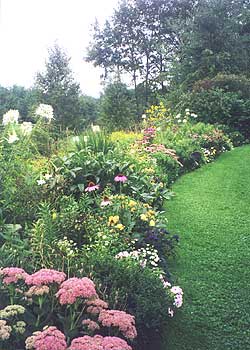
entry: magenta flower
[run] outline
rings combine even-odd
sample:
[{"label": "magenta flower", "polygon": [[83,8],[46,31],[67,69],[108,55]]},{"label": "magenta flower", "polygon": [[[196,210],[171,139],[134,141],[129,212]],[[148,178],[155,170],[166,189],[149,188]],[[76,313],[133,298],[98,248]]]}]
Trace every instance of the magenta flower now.
[{"label": "magenta flower", "polygon": [[48,269],[40,269],[40,270],[36,272],[31,275],[28,275],[25,279],[25,283],[29,285],[41,286],[42,285],[47,285],[51,283],[55,283],[60,284],[65,280],[66,276],[64,272],[56,271],[58,270]]},{"label": "magenta flower", "polygon": [[66,304],[73,304],[76,300],[78,297],[85,298],[89,298],[94,297],[97,295],[93,281],[86,277],[82,278],[70,278],[62,283],[60,287],[58,292],[56,293],[56,297],[59,298],[59,301],[61,305]]},{"label": "magenta flower", "polygon": [[3,283],[7,285],[11,283],[17,283],[19,279],[20,280],[23,279],[23,280],[28,276],[29,276],[22,268],[14,267],[5,267],[7,268],[0,269],[0,277],[2,274],[3,278]]},{"label": "magenta flower", "polygon": [[99,189],[100,186],[92,182],[89,182],[87,187],[85,188],[85,192],[91,192]]},{"label": "magenta flower", "polygon": [[126,176],[122,174],[118,174],[114,179],[115,182],[119,182],[124,183],[127,181],[127,177]]}]

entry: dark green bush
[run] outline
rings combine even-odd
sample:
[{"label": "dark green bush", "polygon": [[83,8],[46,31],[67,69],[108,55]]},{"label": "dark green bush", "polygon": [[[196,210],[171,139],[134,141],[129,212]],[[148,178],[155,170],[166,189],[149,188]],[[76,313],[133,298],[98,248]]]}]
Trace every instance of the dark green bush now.
[{"label": "dark green bush", "polygon": [[154,343],[161,333],[162,329],[167,327],[168,313],[168,309],[171,305],[171,301],[166,292],[159,277],[151,269],[143,268],[139,265],[125,260],[117,260],[106,254],[94,253],[87,258],[83,258],[81,262],[84,274],[91,276],[99,287],[99,291],[103,298],[108,301],[111,308],[117,308],[125,310],[136,316],[136,324],[139,335],[138,338],[142,343],[138,344],[138,349],[151,349],[150,344]]}]

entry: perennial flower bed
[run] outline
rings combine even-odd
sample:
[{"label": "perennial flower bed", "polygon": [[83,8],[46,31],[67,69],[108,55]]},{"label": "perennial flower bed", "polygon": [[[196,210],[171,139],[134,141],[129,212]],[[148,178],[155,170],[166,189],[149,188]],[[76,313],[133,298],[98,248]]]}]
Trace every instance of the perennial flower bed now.
[{"label": "perennial flower bed", "polygon": [[0,245],[0,342],[1,346],[19,349],[49,350],[56,349],[82,350],[87,349],[109,350],[146,349],[152,339],[152,334],[160,334],[162,327],[168,327],[174,315],[183,304],[183,291],[169,271],[168,262],[174,258],[180,235],[168,232],[166,214],[163,208],[164,201],[170,199],[173,194],[168,186],[181,174],[213,160],[221,153],[231,148],[233,144],[222,131],[213,126],[195,122],[196,115],[187,109],[184,115],[172,115],[162,104],[150,108],[143,117],[142,132],[137,134],[120,132],[109,135],[101,131],[97,125],[83,135],[72,136],[63,143],[63,149],[53,148],[53,107],[46,105],[38,106],[35,113],[36,123],[22,121],[18,111],[11,110],[3,116],[0,138],[1,182]]}]

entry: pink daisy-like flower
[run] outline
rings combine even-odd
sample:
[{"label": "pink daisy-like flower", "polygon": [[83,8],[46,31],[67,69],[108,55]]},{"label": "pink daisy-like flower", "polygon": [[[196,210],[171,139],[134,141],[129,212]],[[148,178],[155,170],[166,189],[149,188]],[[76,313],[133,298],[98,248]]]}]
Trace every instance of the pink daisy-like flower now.
[{"label": "pink daisy-like flower", "polygon": [[60,286],[59,290],[56,294],[56,297],[59,298],[59,301],[61,305],[66,304],[73,304],[76,300],[79,297],[87,299],[88,298],[94,297],[97,295],[93,281],[86,277],[82,278],[71,278],[63,282]]},{"label": "pink daisy-like flower", "polygon": [[124,183],[128,180],[126,176],[122,174],[118,174],[114,179],[115,182],[119,182]]},{"label": "pink daisy-like flower", "polygon": [[91,192],[99,189],[100,186],[96,184],[93,182],[89,182],[87,187],[85,188],[85,192]]},{"label": "pink daisy-like flower", "polygon": [[36,286],[47,285],[51,283],[55,283],[60,284],[65,280],[66,276],[64,272],[56,271],[58,270],[48,269],[40,269],[40,270],[36,272],[31,275],[28,275],[25,280],[26,284]]},{"label": "pink daisy-like flower", "polygon": [[107,206],[111,204],[111,202],[109,198],[110,197],[105,196],[102,201],[100,205],[102,207]]},{"label": "pink daisy-like flower", "polygon": [[20,280],[24,280],[27,276],[29,276],[22,268],[14,267],[8,267],[0,269],[0,277],[2,274],[3,278],[3,283],[7,285],[8,285],[11,283],[17,283],[19,279]]}]

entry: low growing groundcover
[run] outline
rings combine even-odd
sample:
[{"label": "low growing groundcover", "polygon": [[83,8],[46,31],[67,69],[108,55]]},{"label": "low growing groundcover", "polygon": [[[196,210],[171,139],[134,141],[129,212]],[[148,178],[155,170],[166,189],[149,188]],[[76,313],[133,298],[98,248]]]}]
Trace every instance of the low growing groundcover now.
[{"label": "low growing groundcover", "polygon": [[214,163],[186,175],[179,179],[173,187],[176,197],[171,201],[167,203],[167,208],[169,223],[169,229],[180,234],[181,242],[177,259],[173,262],[172,273],[179,278],[178,282],[185,291],[184,307],[171,324],[164,350],[243,350],[250,349],[250,301],[249,294],[250,268],[250,175],[250,146],[244,146],[224,154]]}]

